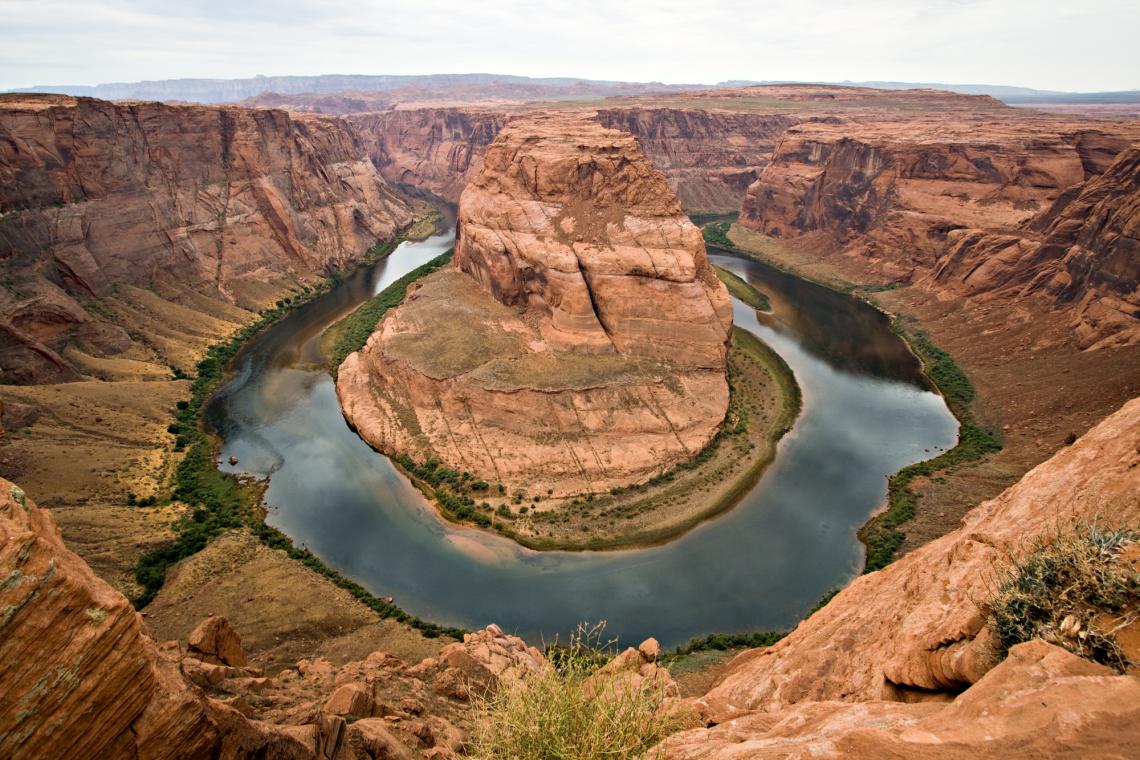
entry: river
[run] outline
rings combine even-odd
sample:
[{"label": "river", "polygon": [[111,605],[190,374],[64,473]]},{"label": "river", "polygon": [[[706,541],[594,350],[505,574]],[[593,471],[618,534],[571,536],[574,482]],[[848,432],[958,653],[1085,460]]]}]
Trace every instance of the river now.
[{"label": "river", "polygon": [[319,340],[323,330],[372,294],[452,246],[453,234],[402,244],[392,254],[299,309],[250,342],[234,360],[232,377],[207,405],[206,421],[222,438],[221,462],[235,455],[240,463],[222,469],[270,479],[265,498],[269,523],[377,595],[390,596],[406,611],[437,623],[473,628],[494,622],[533,641],[565,634],[583,621],[607,620],[607,632],[630,644],[652,635],[669,648],[706,633],[778,629],[794,624],[828,591],[851,580],[862,567],[862,549],[854,532],[885,499],[887,474],[955,445],[958,425],[940,396],[929,391],[916,360],[879,312],[862,302],[751,261],[712,252],[714,262],[738,274],[769,296],[774,312],[763,315],[734,299],[734,321],[769,344],[791,366],[804,395],[803,411],[766,472],[735,508],[666,544],[651,548],[610,552],[533,552],[497,535],[444,522],[403,475],[348,428],[339,410],[332,380],[320,365]]}]

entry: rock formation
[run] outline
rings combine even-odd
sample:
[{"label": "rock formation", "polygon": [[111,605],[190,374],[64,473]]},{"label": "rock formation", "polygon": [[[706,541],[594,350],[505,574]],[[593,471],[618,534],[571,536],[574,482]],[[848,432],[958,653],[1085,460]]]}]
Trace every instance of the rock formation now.
[{"label": "rock formation", "polygon": [[[1074,125],[941,119],[928,115],[904,123],[799,125],[786,131],[769,165],[746,193],[740,223],[765,234],[784,239],[816,234],[812,248],[822,253],[834,248],[847,255],[864,279],[912,282],[955,297],[989,294],[1008,299],[1034,293],[1075,311],[1074,324],[1083,347],[1140,341],[1135,288],[1140,279],[1133,257],[1136,224],[1136,162],[1125,149],[1140,133],[1122,125],[1077,129]],[[1081,232],[1075,228],[1090,214],[1097,221]]]},{"label": "rock formation", "polygon": [[733,212],[738,210],[744,193],[766,165],[781,134],[789,127],[803,121],[805,117],[788,113],[765,114],[671,107],[626,107],[599,109],[595,117],[603,126],[628,132],[636,136],[655,166],[662,172],[688,213]]},{"label": "rock formation", "polygon": [[[0,683],[0,756],[17,760],[44,758],[130,757],[142,760],[210,757],[315,760],[375,760],[379,758],[446,758],[461,755],[471,719],[471,697],[551,666],[540,651],[493,625],[442,647],[437,655],[412,666],[381,651],[337,668],[324,659],[304,660],[272,677],[246,665],[239,637],[224,618],[209,617],[191,633],[188,649],[181,657],[177,641],[156,645],[128,601],[92,573],[81,559],[64,547],[51,515],[27,499],[20,487],[0,479]],[[667,671],[656,663],[655,641],[622,653],[605,670],[607,682],[636,684],[647,678],[672,693],[677,690]]]},{"label": "rock formation", "polygon": [[[969,513],[958,530],[916,550],[881,571],[862,576],[775,646],[741,653],[699,703],[707,718],[718,727],[679,737],[667,757],[728,758],[776,744],[799,748],[790,757],[808,756],[806,745],[817,741],[828,750],[819,756],[881,756],[910,749],[937,757],[964,757],[991,736],[1002,747],[1047,755],[1063,746],[1078,756],[1082,747],[1126,746],[1138,740],[1119,732],[1136,732],[1140,683],[1134,676],[1121,676],[1038,640],[1014,648],[1008,659],[995,668],[993,640],[979,606],[994,591],[998,562],[1022,555],[1034,538],[1093,521],[1107,528],[1140,524],[1140,399],[1135,399],[1003,493]],[[1071,725],[1065,734],[1039,734],[1042,725]]]},{"label": "rock formation", "polygon": [[457,201],[467,183],[481,168],[483,155],[500,130],[510,119],[509,114],[475,107],[411,109],[349,115],[346,119],[358,133],[373,163],[388,181],[416,186],[453,202]]},{"label": "rock formation", "polygon": [[1003,294],[1039,293],[1072,310],[1071,320],[1079,346],[1086,349],[1140,342],[1140,192],[1140,142],[1121,152],[1105,171],[1067,189],[1051,206],[1017,230],[995,232],[984,229],[957,229],[948,234],[946,252],[930,278],[931,284],[965,296]]},{"label": "rock formation", "polygon": [[421,461],[431,457],[511,488],[561,494],[599,491],[640,481],[693,457],[715,434],[727,408],[726,349],[732,314],[728,295],[708,263],[700,236],[632,137],[574,117],[550,116],[512,122],[488,150],[483,169],[462,194],[454,267],[429,278],[383,320],[363,351],[349,357],[340,368],[337,390],[347,417],[365,439],[384,451],[408,454]]},{"label": "rock formation", "polygon": [[5,383],[76,379],[78,372],[62,353],[72,343],[97,356],[126,352],[133,342],[124,329],[98,316],[107,310],[86,308],[133,286],[154,290],[172,302],[198,307],[201,294],[248,309],[259,309],[300,284],[355,261],[378,240],[389,239],[412,217],[408,206],[377,173],[351,130],[338,120],[229,107],[171,106],[154,103],[119,104],[82,98],[0,95],[0,359]]}]

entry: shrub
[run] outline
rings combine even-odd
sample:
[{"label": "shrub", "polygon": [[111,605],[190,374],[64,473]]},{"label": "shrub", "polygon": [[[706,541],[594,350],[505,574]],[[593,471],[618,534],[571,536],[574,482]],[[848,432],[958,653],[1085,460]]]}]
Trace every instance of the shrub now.
[{"label": "shrub", "polygon": [[1108,612],[1108,618],[1124,625],[1140,615],[1140,575],[1120,559],[1121,550],[1140,539],[1140,532],[1133,530],[1106,531],[1094,526],[1084,527],[1046,539],[1038,538],[1023,559],[999,570],[1000,583],[996,592],[983,609],[1000,644],[997,654],[1003,658],[1012,646],[1039,637],[1093,661],[1112,667],[1123,673],[1128,663],[1115,640],[1115,631],[1120,625],[1106,626],[1102,614]]},{"label": "shrub", "polygon": [[665,701],[670,695],[663,684],[650,678],[637,681],[600,672],[600,668],[612,655],[612,644],[600,645],[601,625],[591,629],[580,627],[567,646],[558,648],[551,658],[557,666],[526,673],[521,679],[502,681],[494,693],[475,698],[475,714],[470,755],[481,760],[595,760],[642,757],[669,734],[694,725],[691,713]]}]

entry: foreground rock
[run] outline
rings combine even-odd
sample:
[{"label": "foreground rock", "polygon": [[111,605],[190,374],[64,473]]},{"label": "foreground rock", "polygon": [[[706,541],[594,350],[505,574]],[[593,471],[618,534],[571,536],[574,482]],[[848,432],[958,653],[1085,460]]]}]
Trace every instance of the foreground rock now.
[{"label": "foreground rock", "polygon": [[[190,635],[189,647],[181,657],[177,642],[156,645],[126,598],[95,576],[82,560],[64,547],[50,514],[31,503],[17,485],[0,480],[0,640],[0,756],[13,759],[110,757],[151,758],[284,758],[338,760],[456,756],[467,741],[472,699],[501,683],[551,666],[539,651],[493,625],[442,648],[437,656],[413,665],[379,651],[338,668],[323,658],[302,661],[271,678],[246,664],[239,636],[224,617],[208,617]],[[630,676],[670,683],[667,672],[639,655]]]},{"label": "foreground rock", "polygon": [[732,313],[728,294],[709,265],[700,236],[632,137],[573,117],[549,116],[511,122],[488,149],[482,171],[462,196],[454,267],[425,279],[401,307],[389,313],[361,352],[351,355],[340,368],[337,391],[347,418],[376,448],[422,461],[433,458],[513,491],[560,495],[596,492],[644,480],[693,457],[715,436],[729,402],[724,368]]},{"label": "foreground rock", "polygon": [[[64,96],[0,95],[0,275],[0,362],[6,383],[75,380],[80,373],[71,351],[99,357],[126,355],[132,359],[150,358],[122,327],[162,312],[160,325],[139,325],[160,352],[165,345],[165,331],[182,310],[216,317],[229,314],[221,304],[257,310],[324,274],[358,260],[378,240],[389,239],[412,218],[409,206],[378,174],[352,130],[336,119],[228,107],[172,106],[156,103],[123,104]],[[155,304],[154,293],[177,306]],[[101,308],[89,312],[85,306],[101,300]],[[133,302],[120,310],[118,301]]]}]

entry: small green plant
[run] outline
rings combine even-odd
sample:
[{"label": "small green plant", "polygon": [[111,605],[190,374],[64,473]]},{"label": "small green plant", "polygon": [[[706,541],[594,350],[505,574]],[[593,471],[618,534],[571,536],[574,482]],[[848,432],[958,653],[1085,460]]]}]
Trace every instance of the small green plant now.
[{"label": "small green plant", "polygon": [[998,657],[1003,658],[1014,645],[1040,637],[1093,661],[1112,667],[1123,673],[1129,663],[1115,640],[1115,631],[1133,622],[1140,614],[1140,574],[1119,558],[1122,550],[1140,539],[1140,532],[1133,530],[1106,530],[1093,526],[1083,526],[1073,531],[1035,540],[1022,559],[999,569],[999,585],[995,594],[982,608],[999,643]]},{"label": "small green plant", "polygon": [[475,700],[475,715],[470,754],[480,760],[611,760],[646,757],[652,748],[670,734],[695,724],[691,713],[668,699],[673,696],[663,681],[651,678],[629,679],[622,673],[608,673],[603,667],[614,654],[614,642],[601,643],[603,624],[591,627],[579,626],[567,645],[547,650],[552,666],[528,672],[519,679],[502,681],[496,690]]}]

